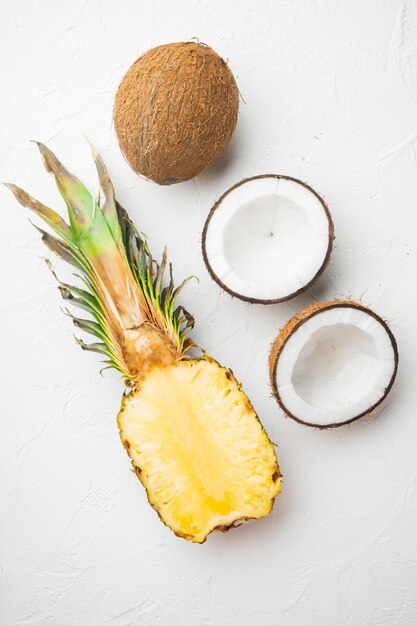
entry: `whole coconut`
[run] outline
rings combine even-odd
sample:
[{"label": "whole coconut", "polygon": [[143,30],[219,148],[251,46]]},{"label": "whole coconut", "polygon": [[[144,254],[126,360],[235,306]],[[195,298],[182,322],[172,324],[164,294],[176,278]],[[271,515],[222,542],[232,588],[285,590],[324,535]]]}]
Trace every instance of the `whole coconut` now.
[{"label": "whole coconut", "polygon": [[234,76],[225,61],[211,48],[203,44],[192,42],[180,42],[160,46],[150,50],[136,60],[121,81],[115,98],[114,123],[121,150],[132,168],[138,173],[162,185],[185,181],[195,176],[221,155],[233,132],[237,121],[239,95]]}]

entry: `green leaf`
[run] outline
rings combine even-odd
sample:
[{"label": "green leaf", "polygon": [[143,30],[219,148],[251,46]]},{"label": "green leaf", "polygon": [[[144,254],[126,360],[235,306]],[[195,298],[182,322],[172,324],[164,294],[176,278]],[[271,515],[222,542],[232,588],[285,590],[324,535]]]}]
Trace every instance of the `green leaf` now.
[{"label": "green leaf", "polygon": [[70,303],[70,304],[82,309],[91,314],[95,316],[95,311],[85,299],[81,298],[74,297],[70,290],[65,286],[61,284],[59,288],[62,298]]},{"label": "green leaf", "polygon": [[122,234],[118,218],[115,199],[114,188],[104,163],[101,157],[90,142],[91,150],[98,174],[100,186],[99,189],[99,206],[116,243],[123,254],[125,252],[123,243]]},{"label": "green leaf", "polygon": [[63,298],[63,299],[78,307],[83,309],[91,313],[96,317],[103,321],[104,321],[102,314],[102,308],[100,303],[95,296],[83,289],[63,283],[59,283],[59,289]]},{"label": "green leaf", "polygon": [[174,304],[178,296],[181,291],[189,281],[197,277],[193,276],[190,276],[185,279],[182,282],[173,292],[172,297],[172,301]]},{"label": "green leaf", "polygon": [[91,334],[107,343],[108,338],[106,334],[103,330],[101,326],[96,322],[89,320],[77,318],[71,315],[74,325],[82,330],[87,333]]},{"label": "green leaf", "polygon": [[40,232],[42,236],[42,240],[45,245],[60,258],[64,261],[69,263],[79,269],[83,269],[77,254],[73,250],[70,246],[63,241],[53,236],[34,224],[32,225]]},{"label": "green leaf", "polygon": [[50,150],[43,143],[35,142],[40,150],[46,170],[53,173],[59,191],[67,206],[70,223],[74,237],[81,250],[88,256],[94,257],[105,251],[116,249],[117,247],[106,221],[99,207],[93,197],[81,181],[70,173]]},{"label": "green leaf", "polygon": [[157,269],[155,283],[154,291],[157,298],[159,297],[161,291],[161,287],[164,274],[167,263],[167,250],[165,247],[162,258],[161,263]]},{"label": "green leaf", "polygon": [[65,239],[72,239],[72,233],[71,229],[65,221],[54,211],[31,196],[18,186],[10,183],[4,183],[5,186],[12,192],[19,203],[23,206],[30,209],[43,219],[53,230]]},{"label": "green leaf", "polygon": [[96,352],[107,356],[111,356],[109,353],[107,346],[103,343],[97,342],[98,343],[87,344],[79,338],[75,338],[76,343],[80,346],[83,350],[88,351]]}]

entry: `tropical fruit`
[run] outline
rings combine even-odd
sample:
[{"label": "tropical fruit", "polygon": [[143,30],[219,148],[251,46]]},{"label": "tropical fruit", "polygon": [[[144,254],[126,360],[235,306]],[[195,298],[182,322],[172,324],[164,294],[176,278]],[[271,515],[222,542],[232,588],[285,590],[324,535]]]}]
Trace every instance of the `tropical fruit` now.
[{"label": "tropical fruit", "polygon": [[299,312],[283,327],[272,346],[269,363],[271,384],[275,398],[287,415],[304,424],[318,428],[330,428],[350,423],[374,411],[387,396],[393,385],[398,365],[398,353],[397,344],[393,334],[385,321],[370,309],[351,299],[315,303]]},{"label": "tropical fruit", "polygon": [[159,46],[150,50],[137,59],[124,76],[116,93],[113,116],[114,125],[122,153],[134,171],[162,185],[182,182],[194,177],[220,156],[233,133],[237,120],[239,97],[237,86],[233,74],[225,61],[209,46],[194,42],[179,42]]},{"label": "tropical fruit", "polygon": [[121,439],[130,457],[137,476],[146,489],[149,501],[165,524],[179,536],[201,544],[213,530],[226,530],[252,518],[262,518],[269,513],[280,490],[281,476],[274,449],[250,402],[230,370],[222,366],[195,345],[188,334],[194,323],[192,316],[176,301],[185,281],[178,287],[174,286],[171,264],[168,283],[164,284],[167,256],[165,251],[160,265],[153,259],[145,238],[138,233],[125,211],[115,200],[113,187],[100,155],[92,150],[100,181],[99,198],[97,202],[79,179],[70,174],[46,146],[38,144],[47,170],[52,172],[68,210],[69,225],[55,212],[12,183],[7,185],[20,203],[33,211],[46,222],[53,234],[40,229],[44,243],[61,258],[74,266],[83,283],[78,286],[60,283],[59,287],[63,298],[88,314],[88,318],[73,317],[74,325],[97,338],[91,345],[78,340],[82,348],[104,354],[107,363],[123,374],[129,392],[124,395],[118,418]]},{"label": "tropical fruit", "polygon": [[221,287],[232,295],[248,302],[267,304],[287,301],[308,289],[321,275],[329,262],[334,238],[334,228],[329,209],[320,195],[304,182],[287,176],[266,174],[242,180],[227,190],[213,206],[204,226],[202,241],[203,258],[211,276]]}]

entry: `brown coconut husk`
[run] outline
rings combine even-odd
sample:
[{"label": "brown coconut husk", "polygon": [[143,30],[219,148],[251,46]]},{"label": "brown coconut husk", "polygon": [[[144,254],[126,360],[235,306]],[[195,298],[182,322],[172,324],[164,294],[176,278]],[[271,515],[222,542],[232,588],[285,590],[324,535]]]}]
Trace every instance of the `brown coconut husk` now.
[{"label": "brown coconut husk", "polygon": [[[349,424],[361,418],[374,412],[386,398],[392,387],[397,373],[399,358],[397,343],[395,338],[387,323],[379,316],[370,309],[351,299],[341,299],[325,302],[317,302],[300,311],[289,320],[280,331],[271,347],[269,359],[269,368],[270,382],[272,389],[273,395],[284,413],[296,421],[304,425],[323,430],[337,427]],[[342,307],[355,308],[363,311],[371,316],[379,322],[385,329],[390,339],[394,354],[394,369],[391,379],[382,396],[376,403],[360,414],[342,423],[333,423],[325,425],[312,424],[304,421],[298,416],[293,415],[284,404],[278,391],[276,380],[276,369],[280,355],[286,343],[292,335],[303,323],[324,310],[329,310],[338,307]]]},{"label": "brown coconut husk", "polygon": [[[326,268],[330,260],[335,237],[333,220],[328,206],[324,199],[311,187],[306,183],[296,178],[290,176],[275,174],[263,174],[246,178],[241,180],[225,191],[212,207],[204,225],[201,242],[203,259],[207,269],[212,279],[224,290],[234,297],[253,304],[275,304],[285,302],[303,293],[311,287],[320,277]],[[290,180],[302,185],[318,198],[326,215],[328,222],[328,245],[325,257],[321,266],[318,270],[313,278],[306,284],[294,292],[282,298],[270,299],[260,299],[247,296],[237,293],[224,283],[213,271],[206,249],[206,243],[207,233],[210,221],[215,211],[219,209],[225,197],[243,184],[251,181],[264,178],[272,178]]]},{"label": "brown coconut husk", "polygon": [[138,173],[160,184],[169,184],[185,181],[195,176],[220,156],[234,131],[237,119],[239,99],[238,89],[233,75],[227,64],[216,52],[206,45],[194,42],[180,42],[160,46],[152,49],[136,60],[126,73],[120,84],[116,95],[113,115],[115,128],[121,150],[131,167]]}]

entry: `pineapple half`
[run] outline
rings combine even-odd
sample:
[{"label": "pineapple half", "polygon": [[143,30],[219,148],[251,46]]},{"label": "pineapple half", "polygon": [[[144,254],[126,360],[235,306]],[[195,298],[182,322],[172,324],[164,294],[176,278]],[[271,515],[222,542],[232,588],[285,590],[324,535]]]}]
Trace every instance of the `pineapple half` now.
[{"label": "pineapple half", "polygon": [[92,149],[100,183],[99,197],[97,202],[80,181],[70,174],[47,147],[38,143],[46,170],[52,173],[68,209],[69,225],[56,213],[13,184],[7,185],[21,204],[32,210],[45,221],[54,234],[39,229],[48,248],[76,268],[82,287],[59,283],[63,299],[89,313],[90,319],[73,317],[74,325],[95,336],[97,341],[89,345],[78,339],[81,348],[105,354],[107,364],[119,370],[125,379],[127,387],[118,416],[120,436],[139,479],[146,489],[149,502],[176,535],[201,544],[210,532],[234,527],[249,519],[264,517],[269,513],[280,490],[281,476],[274,449],[250,402],[232,373],[199,349],[197,358],[192,358],[188,351],[198,348],[187,335],[195,321],[184,308],[176,305],[177,296],[188,279],[175,289],[170,264],[168,285],[162,286],[167,260],[165,250],[160,265],[153,259],[145,239],[135,229],[126,212],[115,200],[113,187],[101,157]]}]

